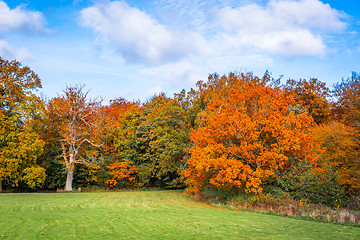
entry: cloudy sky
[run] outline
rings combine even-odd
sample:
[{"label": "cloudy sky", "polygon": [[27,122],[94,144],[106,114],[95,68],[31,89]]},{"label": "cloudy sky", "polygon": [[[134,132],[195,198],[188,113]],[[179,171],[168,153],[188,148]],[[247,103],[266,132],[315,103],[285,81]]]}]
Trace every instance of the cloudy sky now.
[{"label": "cloudy sky", "polygon": [[50,1],[34,0],[0,0],[0,56],[4,59],[17,59],[34,70],[42,78],[43,89],[39,90],[50,98],[54,97],[64,89],[66,85],[77,84],[85,84],[93,96],[102,95],[107,101],[117,97],[144,101],[157,92],[164,91],[169,96],[183,88],[190,89],[199,80],[206,80],[209,73],[226,74],[231,71],[251,71],[260,76],[268,69],[276,79],[282,75],[284,80],[291,78],[295,79],[315,77],[331,86],[343,78],[351,75],[351,71],[360,71],[360,6],[359,0],[181,0],[127,0],[119,1],[97,0],[54,0]]}]

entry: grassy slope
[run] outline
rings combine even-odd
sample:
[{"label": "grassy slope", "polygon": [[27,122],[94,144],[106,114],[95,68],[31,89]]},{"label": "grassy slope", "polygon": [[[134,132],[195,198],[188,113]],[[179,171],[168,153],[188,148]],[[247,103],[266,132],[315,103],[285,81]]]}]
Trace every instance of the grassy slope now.
[{"label": "grassy slope", "polygon": [[242,212],[213,208],[193,201],[174,191],[154,191],[134,192],[127,192],[88,193],[26,194],[0,194],[0,239],[127,239],[360,239],[360,228],[355,227],[308,221],[261,214]]}]

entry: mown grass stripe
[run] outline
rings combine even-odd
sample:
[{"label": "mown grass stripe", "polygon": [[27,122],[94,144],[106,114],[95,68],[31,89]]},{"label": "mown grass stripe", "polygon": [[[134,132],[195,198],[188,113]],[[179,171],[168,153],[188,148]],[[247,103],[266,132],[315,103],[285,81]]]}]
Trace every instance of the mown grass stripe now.
[{"label": "mown grass stripe", "polygon": [[113,192],[79,193],[67,194],[63,193],[25,194],[0,194],[0,239],[7,239],[142,239],[360,239],[360,227],[345,226],[328,223],[314,222],[289,218],[215,208],[194,201],[184,196],[179,191],[130,191],[128,192]]}]

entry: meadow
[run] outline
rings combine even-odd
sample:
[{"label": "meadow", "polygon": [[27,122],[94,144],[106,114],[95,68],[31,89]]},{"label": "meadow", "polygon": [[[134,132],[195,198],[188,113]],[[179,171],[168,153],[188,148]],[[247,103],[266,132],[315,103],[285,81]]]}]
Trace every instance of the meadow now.
[{"label": "meadow", "polygon": [[195,201],[185,196],[179,191],[124,191],[120,192],[61,193],[12,193],[0,194],[0,239],[360,239],[360,231],[359,227],[303,220],[285,217],[215,208],[203,203]]}]

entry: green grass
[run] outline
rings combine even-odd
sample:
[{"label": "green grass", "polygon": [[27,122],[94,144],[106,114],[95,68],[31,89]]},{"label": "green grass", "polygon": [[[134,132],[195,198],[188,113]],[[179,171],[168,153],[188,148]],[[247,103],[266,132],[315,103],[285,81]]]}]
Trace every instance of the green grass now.
[{"label": "green grass", "polygon": [[0,239],[137,239],[360,239],[360,227],[347,226],[303,220],[253,213],[214,208],[194,201],[184,196],[178,191],[129,191],[125,192],[66,193],[0,194]]}]

